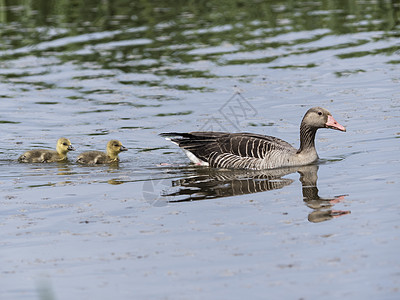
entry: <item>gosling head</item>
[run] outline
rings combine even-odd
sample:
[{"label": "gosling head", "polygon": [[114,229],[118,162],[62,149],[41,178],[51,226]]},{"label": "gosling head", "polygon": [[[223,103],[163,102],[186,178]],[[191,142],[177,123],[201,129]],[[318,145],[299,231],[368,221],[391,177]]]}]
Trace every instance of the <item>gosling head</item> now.
[{"label": "gosling head", "polygon": [[323,108],[319,107],[314,107],[310,109],[309,109],[305,115],[303,119],[302,124],[303,124],[312,128],[328,128],[342,131],[346,132],[346,128],[337,122],[333,117],[329,111]]},{"label": "gosling head", "polygon": [[117,158],[119,153],[123,151],[127,151],[128,149],[122,145],[122,143],[118,140],[110,140],[107,144],[107,154],[113,159]]},{"label": "gosling head", "polygon": [[59,153],[61,155],[65,155],[70,151],[74,151],[75,149],[71,144],[70,140],[66,138],[59,138],[57,142],[57,148],[56,146],[57,153]]}]

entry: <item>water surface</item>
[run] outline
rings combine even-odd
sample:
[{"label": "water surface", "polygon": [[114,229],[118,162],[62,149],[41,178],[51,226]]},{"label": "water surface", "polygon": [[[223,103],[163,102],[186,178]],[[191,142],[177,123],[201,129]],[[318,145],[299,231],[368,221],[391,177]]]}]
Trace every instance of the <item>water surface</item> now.
[{"label": "water surface", "polygon": [[[399,245],[400,117],[399,26],[400,4],[396,1],[267,1],[198,1],[194,4],[163,1],[133,3],[121,1],[33,1],[6,1],[0,5],[0,119],[1,247],[0,296],[5,299],[165,299],[236,299],[251,298],[316,299],[322,296],[327,299],[398,299],[400,282],[398,253]],[[297,146],[300,121],[306,110],[314,106],[326,107],[348,131],[319,130],[316,142],[320,161],[313,166],[268,172],[231,172],[193,166],[178,148],[157,135],[166,131],[218,130],[251,132],[277,136]],[[16,160],[26,149],[53,148],[60,136],[68,137],[78,151],[69,153],[70,162],[50,164],[20,164]],[[120,154],[121,162],[110,166],[82,166],[73,162],[81,151],[102,150],[109,139],[119,139],[130,151]]]}]

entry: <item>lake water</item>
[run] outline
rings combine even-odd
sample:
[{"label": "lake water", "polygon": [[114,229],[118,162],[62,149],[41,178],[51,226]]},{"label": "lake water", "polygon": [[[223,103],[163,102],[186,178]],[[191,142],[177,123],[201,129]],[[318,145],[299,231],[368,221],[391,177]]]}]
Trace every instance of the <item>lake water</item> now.
[{"label": "lake water", "polygon": [[[16,1],[0,3],[0,169],[0,231],[0,299],[297,299],[400,299],[400,294],[400,45],[400,3],[396,1],[201,1],[184,3],[168,1]],[[209,130],[266,134],[279,137],[297,146],[299,142],[299,124],[306,110],[314,106],[326,107],[347,132],[320,129],[316,141],[320,161],[315,166],[266,172],[225,171],[193,166],[178,148],[158,135],[163,132]],[[24,151],[36,148],[54,148],[58,137],[68,137],[78,151],[69,153],[69,163],[22,164],[15,161]],[[129,150],[120,154],[121,163],[108,166],[81,166],[74,162],[79,153],[88,150],[103,150],[109,139],[119,139]]]}]

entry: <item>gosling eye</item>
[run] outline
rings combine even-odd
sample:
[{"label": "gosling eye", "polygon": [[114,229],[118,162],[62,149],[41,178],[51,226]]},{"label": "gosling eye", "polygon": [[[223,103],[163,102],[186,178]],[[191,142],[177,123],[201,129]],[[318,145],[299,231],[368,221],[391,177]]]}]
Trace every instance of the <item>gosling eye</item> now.
[{"label": "gosling eye", "polygon": [[318,115],[320,115],[321,117],[322,113],[321,110],[320,112],[319,110]]},{"label": "gosling eye", "polygon": [[68,145],[65,141],[63,144],[64,146],[68,146]]}]

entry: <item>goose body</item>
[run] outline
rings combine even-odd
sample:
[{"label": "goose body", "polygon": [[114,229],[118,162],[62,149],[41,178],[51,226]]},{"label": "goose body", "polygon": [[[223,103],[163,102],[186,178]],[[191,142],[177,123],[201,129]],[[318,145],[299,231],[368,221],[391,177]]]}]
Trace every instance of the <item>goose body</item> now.
[{"label": "goose body", "polygon": [[85,152],[79,155],[76,162],[83,164],[105,164],[109,163],[118,162],[119,160],[118,154],[123,151],[127,151],[128,149],[122,145],[121,141],[116,140],[112,140],[107,143],[106,152],[96,151],[91,151]]},{"label": "goose body", "polygon": [[21,155],[18,159],[19,162],[38,163],[43,163],[52,162],[63,161],[67,160],[67,153],[70,151],[74,151],[75,149],[71,144],[70,140],[65,138],[60,138],[57,142],[56,151],[52,150],[44,149],[37,149],[28,151]]},{"label": "goose body", "polygon": [[198,165],[209,166],[217,168],[248,169],[260,170],[284,167],[308,165],[319,159],[315,146],[315,139],[316,131],[320,128],[329,128],[343,131],[347,131],[344,127],[338,123],[326,109],[319,107],[315,107],[308,110],[303,119],[300,126],[300,146],[298,150],[287,142],[275,137],[249,133],[202,132],[176,133],[176,132],[160,134],[163,136],[173,136],[176,138],[167,138],[184,150],[191,161]]}]

